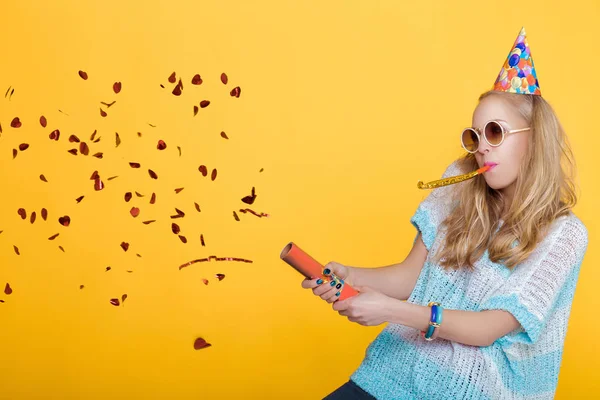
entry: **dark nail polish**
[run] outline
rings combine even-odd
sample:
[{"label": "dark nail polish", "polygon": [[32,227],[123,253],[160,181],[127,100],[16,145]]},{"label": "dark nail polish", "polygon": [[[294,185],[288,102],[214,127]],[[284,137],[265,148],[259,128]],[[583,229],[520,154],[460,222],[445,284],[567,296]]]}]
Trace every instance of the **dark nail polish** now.
[{"label": "dark nail polish", "polygon": [[326,275],[330,274],[331,272],[332,271],[328,268],[324,269],[323,273]]},{"label": "dark nail polish", "polygon": [[336,281],[334,280],[330,282],[331,287],[332,286],[335,286],[336,285]]},{"label": "dark nail polish", "polygon": [[316,283],[319,285],[323,283],[323,280],[322,279],[318,279]]},{"label": "dark nail polish", "polygon": [[340,296],[341,292],[337,292],[336,295],[338,298]]},{"label": "dark nail polish", "polygon": [[340,289],[342,286],[342,284],[340,283],[336,285],[336,289]]}]

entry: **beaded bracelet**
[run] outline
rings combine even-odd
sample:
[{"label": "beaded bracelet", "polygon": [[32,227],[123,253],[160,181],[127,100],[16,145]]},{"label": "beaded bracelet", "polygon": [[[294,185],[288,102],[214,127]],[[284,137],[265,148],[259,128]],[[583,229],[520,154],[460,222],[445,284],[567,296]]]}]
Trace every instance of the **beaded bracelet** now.
[{"label": "beaded bracelet", "polygon": [[439,302],[429,302],[428,305],[431,309],[431,315],[427,331],[421,333],[425,340],[431,341],[437,338],[439,329],[437,329],[441,326],[443,314],[443,309]]}]

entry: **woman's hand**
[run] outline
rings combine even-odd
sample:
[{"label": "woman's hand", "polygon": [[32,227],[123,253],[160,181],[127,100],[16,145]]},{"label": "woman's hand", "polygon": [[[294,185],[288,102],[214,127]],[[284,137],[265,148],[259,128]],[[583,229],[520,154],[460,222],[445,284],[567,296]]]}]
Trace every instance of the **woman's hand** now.
[{"label": "woman's hand", "polygon": [[368,287],[357,288],[359,294],[342,301],[338,301],[333,304],[333,309],[339,312],[340,315],[348,317],[349,321],[358,323],[365,326],[375,326],[389,321],[391,314],[391,306],[394,301],[399,301]]},{"label": "woman's hand", "polygon": [[302,282],[302,287],[306,289],[312,289],[313,293],[329,303],[335,302],[338,298],[342,287],[347,281],[351,279],[351,268],[333,261],[324,266],[324,275],[332,279],[323,279],[319,278],[315,279],[304,279]]}]

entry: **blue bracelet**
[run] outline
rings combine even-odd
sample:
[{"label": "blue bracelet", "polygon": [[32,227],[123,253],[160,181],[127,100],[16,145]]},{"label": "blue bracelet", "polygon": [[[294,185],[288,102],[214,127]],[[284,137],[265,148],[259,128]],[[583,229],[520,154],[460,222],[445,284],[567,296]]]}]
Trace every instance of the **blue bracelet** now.
[{"label": "blue bracelet", "polygon": [[427,305],[431,308],[431,315],[429,323],[429,326],[427,330],[424,334],[424,338],[429,341],[433,340],[432,336],[435,332],[437,328],[441,326],[443,314],[443,309],[439,302],[431,302]]}]

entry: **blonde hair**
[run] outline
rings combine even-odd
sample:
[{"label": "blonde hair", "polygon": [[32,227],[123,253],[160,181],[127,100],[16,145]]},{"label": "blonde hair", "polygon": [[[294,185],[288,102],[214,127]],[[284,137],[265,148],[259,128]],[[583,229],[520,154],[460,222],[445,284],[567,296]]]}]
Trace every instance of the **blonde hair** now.
[{"label": "blonde hair", "polygon": [[[577,201],[575,182],[575,161],[565,133],[552,107],[541,96],[489,91],[480,96],[479,101],[489,96],[501,96],[527,120],[531,128],[527,152],[519,168],[514,196],[506,215],[502,216],[504,199],[502,193],[489,187],[482,175],[457,185],[455,193],[457,205],[443,223],[447,230],[444,243],[440,247],[436,258],[444,268],[449,267],[457,269],[463,266],[473,269],[473,264],[488,250],[490,261],[504,264],[509,270],[527,258],[544,236],[551,223],[557,218],[568,213]],[[474,154],[468,154],[458,160],[458,166],[465,171],[472,171],[479,168]],[[498,225],[502,217],[504,221],[498,230]]]}]

